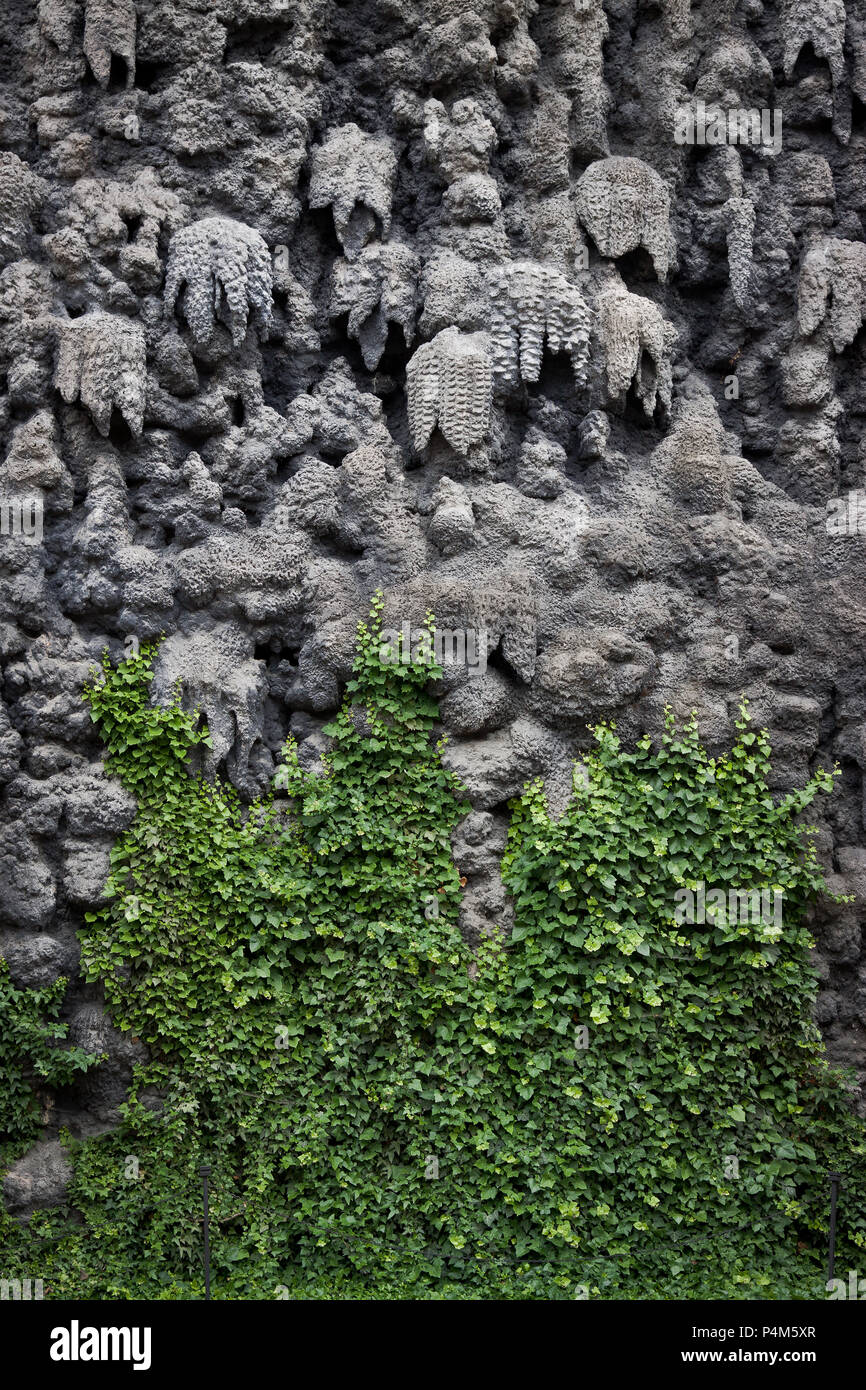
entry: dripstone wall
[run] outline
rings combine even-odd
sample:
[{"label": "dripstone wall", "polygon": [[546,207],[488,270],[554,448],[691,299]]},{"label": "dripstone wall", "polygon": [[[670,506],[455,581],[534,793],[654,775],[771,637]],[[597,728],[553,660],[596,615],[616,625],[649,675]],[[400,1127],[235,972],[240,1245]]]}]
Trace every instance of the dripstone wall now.
[{"label": "dripstone wall", "polygon": [[[510,916],[498,872],[510,799],[529,777],[544,776],[554,805],[563,805],[591,723],[613,718],[625,740],[660,731],[667,703],[682,718],[693,708],[711,749],[729,743],[741,691],[773,738],[777,789],[799,785],[817,762],[842,765],[836,795],[819,809],[819,846],[836,888],[858,899],[817,913],[818,1014],[832,1058],[866,1068],[866,830],[864,824],[866,577],[866,342],[866,6],[839,0],[639,3],[593,0],[6,0],[0,24],[0,498],[40,509],[40,535],[0,535],[0,948],[16,981],[35,986],[68,974],[70,1039],[110,1058],[69,1092],[45,1098],[45,1139],[5,1179],[10,1207],[52,1200],[65,1179],[56,1130],[90,1134],[113,1124],[138,1050],[109,1026],[96,991],[77,980],[76,928],[103,891],[110,846],[135,813],[131,799],[107,777],[80,690],[92,662],[162,633],[157,697],[178,679],[213,731],[212,765],[250,798],[266,787],[289,731],[313,768],[351,665],[355,626],[380,586],[395,630],[433,610],[441,627],[484,636],[483,661],[450,663],[440,686],[447,761],[465,782],[473,808],[454,841],[466,885],[462,927],[471,942]],[[764,113],[764,141],[695,143],[703,111]]]}]

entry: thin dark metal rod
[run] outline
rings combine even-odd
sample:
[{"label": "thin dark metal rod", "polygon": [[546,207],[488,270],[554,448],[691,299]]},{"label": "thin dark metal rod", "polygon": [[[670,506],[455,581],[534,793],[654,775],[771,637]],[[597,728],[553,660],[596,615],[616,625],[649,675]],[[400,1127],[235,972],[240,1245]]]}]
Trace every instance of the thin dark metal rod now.
[{"label": "thin dark metal rod", "polygon": [[830,1183],[830,1208],[828,1262],[827,1278],[828,1282],[833,1280],[835,1276],[835,1254],[838,1187],[840,1176],[838,1172],[830,1172],[828,1175]]},{"label": "thin dark metal rod", "polygon": [[199,1172],[203,1181],[203,1240],[205,1283],[205,1300],[211,1300],[210,1285],[210,1257],[209,1234],[209,1203],[208,1178],[212,1170],[210,1165],[200,1165]]}]

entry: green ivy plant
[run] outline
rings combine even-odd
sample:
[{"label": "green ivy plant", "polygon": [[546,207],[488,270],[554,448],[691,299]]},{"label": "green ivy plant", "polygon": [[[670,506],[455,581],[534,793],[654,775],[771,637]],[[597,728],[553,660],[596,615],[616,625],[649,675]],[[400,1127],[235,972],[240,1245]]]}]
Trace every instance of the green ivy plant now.
[{"label": "green ivy plant", "polygon": [[61,1047],[57,1044],[67,1036],[67,1025],[58,1018],[67,986],[66,978],[59,978],[46,988],[34,989],[16,986],[11,979],[6,961],[0,957],[0,1078],[0,1160],[10,1157],[38,1137],[40,1125],[40,1111],[35,1086],[45,1090],[69,1084],[77,1074],[87,1070],[102,1059],[77,1047]]},{"label": "green ivy plant", "polygon": [[[34,1215],[26,1234],[7,1219],[0,1229],[4,1269],[39,1252],[54,1296],[185,1298],[201,1293],[200,1163],[212,1164],[212,1259],[219,1298],[396,1297],[814,1297],[826,1233],[826,1167],[850,1170],[840,1225],[841,1249],[866,1246],[859,1168],[866,1148],[850,1109],[849,1078],[828,1066],[809,1014],[816,987],[803,915],[824,884],[801,814],[833,776],[820,770],[805,788],[777,802],[767,789],[770,747],[743,710],[731,753],[713,760],[701,747],[695,723],[627,752],[605,725],[566,813],[554,819],[536,782],[516,802],[502,872],[514,900],[515,926],[470,953],[457,928],[461,888],[450,837],[468,807],[455,776],[443,767],[430,685],[442,672],[422,655],[406,664],[380,660],[382,596],[375,596],[369,623],[360,625],[354,671],[321,768],[304,772],[290,738],[271,793],[248,807],[227,784],[189,773],[190,753],[208,737],[195,712],[151,704],[152,647],[112,668],[107,659],[84,693],[107,749],[107,768],[137,795],[138,816],[113,853],[105,907],[85,918],[81,968],[102,987],[114,1022],[146,1043],[151,1060],[138,1068],[118,1129],[70,1147],[75,1169],[68,1209]],[[782,892],[783,925],[677,922],[675,892],[699,884]]]}]

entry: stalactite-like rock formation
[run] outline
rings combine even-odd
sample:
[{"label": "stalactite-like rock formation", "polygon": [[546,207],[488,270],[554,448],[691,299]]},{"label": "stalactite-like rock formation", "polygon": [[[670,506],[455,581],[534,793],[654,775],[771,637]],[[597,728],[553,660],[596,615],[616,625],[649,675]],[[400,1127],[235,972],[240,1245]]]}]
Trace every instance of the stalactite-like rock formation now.
[{"label": "stalactite-like rock formation", "polygon": [[755,209],[748,197],[731,197],[723,207],[723,215],[728,249],[729,271],[732,293],[736,303],[742,309],[747,307],[749,300],[749,291],[752,262]]},{"label": "stalactite-like rock formation", "polygon": [[727,243],[730,285],[734,301],[740,310],[747,311],[750,300],[750,288],[753,260],[753,241],[756,215],[754,205],[746,193],[741,156],[736,148],[722,145],[717,152],[722,169],[722,177],[731,194],[721,208],[721,219]]},{"label": "stalactite-like rock formation", "polygon": [[142,433],[145,397],[146,353],[144,333],[140,324],[119,316],[96,312],[70,321],[61,326],[55,383],[67,404],[79,400],[90,413],[100,433],[105,436],[109,433],[112,412],[116,408],[136,437]]},{"label": "stalactite-like rock formation", "polygon": [[129,86],[134,81],[136,60],[136,11],[133,0],[85,0],[84,52],[94,76],[103,87],[108,86],[113,58],[121,58],[126,66],[126,80]]},{"label": "stalactite-like rock formation", "polygon": [[262,662],[255,661],[251,636],[236,623],[215,624],[209,631],[173,634],[161,647],[155,673],[154,690],[158,698],[169,701],[177,682],[182,687],[189,702],[205,713],[211,738],[209,766],[230,763],[236,780],[243,781],[247,776],[248,759],[261,729],[266,686]]},{"label": "stalactite-like rock formation", "polygon": [[414,447],[423,450],[436,426],[458,453],[465,454],[486,435],[489,426],[492,390],[491,364],[485,334],[463,334],[454,327],[442,331],[430,342],[417,350],[407,366],[407,403]]},{"label": "stalactite-like rock formation", "polygon": [[610,105],[610,92],[604,80],[603,45],[609,33],[608,20],[600,0],[571,0],[557,6],[550,18],[549,39],[556,52],[551,67],[555,83],[572,101],[573,147],[585,160],[608,156],[607,116]]},{"label": "stalactite-like rock formation", "polygon": [[781,0],[781,21],[784,44],[784,69],[786,78],[791,79],[798,58],[804,46],[809,43],[817,57],[827,59],[834,92],[834,131],[847,142],[850,126],[850,116],[841,120],[836,110],[836,93],[846,82],[844,49],[846,22],[846,9],[842,0]]},{"label": "stalactite-like rock formation", "polygon": [[798,327],[804,335],[811,336],[826,319],[834,352],[841,352],[852,343],[866,316],[866,243],[831,238],[821,240],[809,248],[803,260],[798,287]]},{"label": "stalactite-like rock formation", "polygon": [[32,216],[41,205],[47,190],[47,184],[33,173],[27,165],[12,152],[1,152],[0,157],[0,261],[5,262],[14,260],[25,253],[28,238],[32,233]]},{"label": "stalactite-like rock formation", "polygon": [[213,334],[219,320],[221,303],[225,301],[233,344],[240,345],[246,333],[250,309],[260,330],[266,333],[271,321],[272,272],[270,255],[263,238],[253,229],[225,217],[210,217],[182,229],[172,238],[165,281],[164,298],[167,314],[174,310],[179,294],[184,290],[184,311],[194,338],[205,343]]},{"label": "stalactite-like rock formation", "polygon": [[626,393],[633,381],[636,394],[648,416],[652,416],[658,402],[669,410],[672,390],[671,356],[677,332],[652,301],[628,292],[621,283],[612,282],[600,293],[598,305],[600,333],[604,346],[608,395],[613,400]]},{"label": "stalactite-like rock formation", "polygon": [[532,261],[520,261],[497,267],[489,278],[488,286],[492,310],[491,335],[494,374],[498,383],[508,386],[519,377],[528,382],[539,380],[545,341],[551,352],[567,352],[571,357],[576,383],[581,384],[585,377],[589,355],[589,318],[587,306],[579,290],[554,268]]},{"label": "stalactite-like rock formation", "polygon": [[386,344],[389,322],[397,323],[402,328],[406,346],[411,346],[414,336],[419,266],[417,258],[408,246],[393,242],[383,244],[375,242],[365,246],[356,260],[339,259],[334,265],[329,310],[331,318],[347,312],[349,334],[360,343],[365,366],[373,371],[378,365]]},{"label": "stalactite-like rock formation", "polygon": [[313,151],[308,203],[313,208],[332,207],[335,228],[347,258],[354,259],[379,227],[383,239],[388,237],[391,223],[391,206],[396,169],[396,157],[387,139],[366,135],[353,122],[329,132],[325,142]]},{"label": "stalactite-like rock formation", "polygon": [[603,255],[615,258],[642,246],[650,253],[659,279],[666,280],[672,253],[669,194],[660,175],[640,160],[627,157],[615,156],[590,165],[577,183],[577,205],[581,220]]}]

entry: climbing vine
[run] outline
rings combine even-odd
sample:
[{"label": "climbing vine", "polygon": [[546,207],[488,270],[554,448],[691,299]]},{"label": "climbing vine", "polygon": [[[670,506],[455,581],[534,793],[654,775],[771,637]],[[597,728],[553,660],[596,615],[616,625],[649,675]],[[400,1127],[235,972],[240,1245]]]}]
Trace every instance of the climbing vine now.
[{"label": "climbing vine", "polygon": [[0,1077],[0,1159],[37,1138],[40,1126],[39,1107],[35,1087],[57,1087],[70,1083],[78,1072],[85,1071],[101,1059],[77,1047],[60,1048],[55,1044],[66,1037],[67,1025],[58,1018],[67,984],[63,976],[43,989],[17,987],[10,978],[7,963],[0,957]]},{"label": "climbing vine", "polygon": [[[450,835],[468,809],[456,778],[442,765],[429,682],[440,673],[422,654],[403,665],[380,661],[382,599],[359,630],[355,668],[321,768],[304,772],[290,738],[271,794],[247,807],[227,784],[190,775],[189,753],[208,737],[195,712],[150,703],[153,647],[94,675],[84,694],[108,752],[107,768],[137,796],[138,818],[114,850],[104,906],[88,915],[81,936],[85,978],[102,984],[112,1020],[147,1045],[150,1060],[137,1068],[119,1127],[70,1148],[75,1170],[67,1208],[34,1215],[26,1232],[7,1218],[0,1228],[4,1267],[40,1260],[54,1296],[191,1297],[201,1292],[199,1164],[211,1163],[214,1280],[218,1297],[345,1297],[810,1296],[821,1287],[826,1167],[861,1168],[866,1145],[850,1109],[849,1079],[828,1065],[809,1013],[815,989],[804,913],[824,884],[801,814],[834,780],[826,771],[779,802],[767,789],[770,747],[742,709],[733,750],[714,760],[702,749],[694,722],[627,751],[604,725],[566,812],[554,820],[538,783],[516,801],[502,872],[516,907],[514,933],[491,936],[473,956],[457,930],[461,888]],[[720,908],[686,924],[675,905],[702,886],[776,894],[782,917],[743,922]],[[866,1225],[852,1175],[840,1236],[849,1249],[866,1246]]]}]

